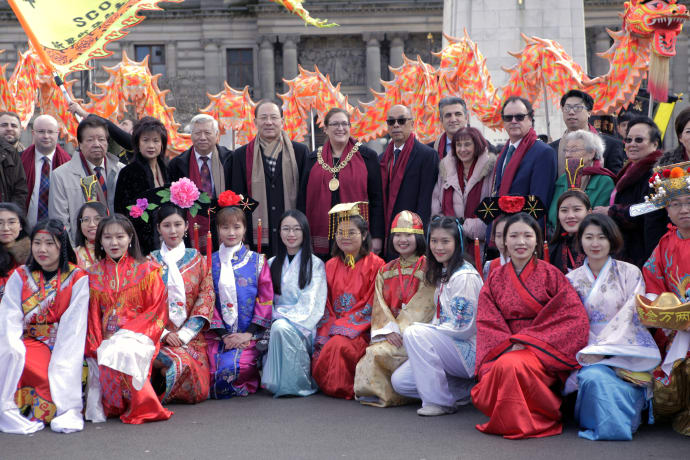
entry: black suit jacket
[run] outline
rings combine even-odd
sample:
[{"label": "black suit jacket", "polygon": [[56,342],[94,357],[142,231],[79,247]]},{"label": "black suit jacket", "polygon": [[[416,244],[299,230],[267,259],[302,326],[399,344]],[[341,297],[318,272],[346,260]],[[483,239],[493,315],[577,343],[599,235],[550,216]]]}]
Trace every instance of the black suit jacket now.
[{"label": "black suit jacket", "polygon": [[[282,175],[282,156],[277,161],[274,177],[270,177],[266,163],[264,158],[264,166],[268,214],[268,223],[267,227],[269,238],[269,248],[262,247],[262,252],[268,256],[276,253],[279,234],[278,229],[280,218],[285,211]],[[248,195],[246,153],[248,144],[238,148],[231,157],[227,171],[226,182],[231,190],[238,194]],[[309,153],[307,145],[292,141],[298,172],[298,178],[301,178],[304,168],[305,159]],[[247,232],[244,238],[254,250],[253,237],[253,226],[251,215],[247,213]],[[300,184],[298,183],[297,193],[299,194]]]},{"label": "black suit jacket", "polygon": [[[599,133],[600,136],[605,144],[605,149],[603,154],[604,162],[603,166],[617,175],[627,158],[624,149],[624,145],[621,140],[607,134]],[[558,154],[559,144],[561,139],[559,139],[549,144]]]},{"label": "black suit jacket", "polygon": [[[141,154],[137,154],[132,162],[123,168],[118,175],[115,192],[114,203],[115,212],[127,216],[132,223],[137,234],[142,252],[145,256],[158,247],[158,237],[154,223],[153,213],[149,212],[149,222],[145,222],[140,218],[129,217],[129,211],[127,207],[135,204],[137,199],[146,198],[151,202],[152,198],[148,192],[155,187],[153,175],[151,169]],[[164,183],[168,184],[168,176],[165,164],[161,156],[158,156],[158,166],[162,174]]]},{"label": "black suit jacket", "polygon": [[[189,166],[190,156],[192,153],[192,147],[178,156],[174,158],[169,162],[168,169],[169,178],[170,182],[174,182],[183,177],[189,177]],[[221,164],[226,172],[227,169],[227,163],[232,155],[232,151],[220,145],[215,145],[218,151]],[[227,174],[226,176],[226,188],[228,187]]]},{"label": "black suit jacket", "polygon": [[[407,163],[402,181],[391,216],[387,216],[391,221],[396,214],[404,210],[415,212],[420,216],[426,228],[430,220],[431,214],[431,202],[433,190],[438,177],[439,167],[439,156],[435,150],[416,140],[415,141]],[[390,190],[384,189],[383,194],[390,196]]]}]

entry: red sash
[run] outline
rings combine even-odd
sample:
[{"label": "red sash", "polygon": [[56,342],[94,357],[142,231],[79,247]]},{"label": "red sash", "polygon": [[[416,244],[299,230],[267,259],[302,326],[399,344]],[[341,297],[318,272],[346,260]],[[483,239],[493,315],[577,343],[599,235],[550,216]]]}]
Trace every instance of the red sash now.
[{"label": "red sash", "polygon": [[[446,152],[447,136],[448,135],[444,132],[440,137],[438,143],[437,150],[439,154],[439,160],[443,159]],[[452,150],[450,153],[453,154]]]},{"label": "red sash", "polygon": [[[537,135],[535,130],[532,127],[527,134],[522,139],[518,147],[505,167],[502,175],[500,187],[498,191],[498,196],[504,196],[509,195],[509,191],[512,185],[512,182],[515,176],[523,158],[528,150],[533,146],[537,139]],[[494,178],[498,169],[502,166],[505,154],[510,144],[511,143],[506,143],[500,155],[495,167]]]},{"label": "red sash", "polygon": [[[333,178],[333,174],[323,169],[317,162],[311,169],[307,183],[306,202],[306,213],[310,226],[315,253],[324,253],[329,251],[328,237],[329,221],[328,214],[332,201],[332,193],[328,187],[328,182]],[[348,165],[337,174],[340,183],[339,194],[340,202],[345,203],[361,201],[368,201],[368,191],[367,184],[368,172],[361,153],[357,152],[352,157]],[[325,164],[333,166],[332,148],[329,140],[326,141],[322,149],[322,158]],[[355,145],[356,141],[350,138],[340,158],[342,162]]]},{"label": "red sash", "polygon": [[407,163],[415,141],[415,135],[411,134],[406,141],[400,154],[394,165],[392,164],[394,156],[393,152],[395,144],[391,141],[388,145],[380,163],[382,182],[385,219],[385,226],[386,236],[388,234],[393,216],[393,211],[401,185]]}]

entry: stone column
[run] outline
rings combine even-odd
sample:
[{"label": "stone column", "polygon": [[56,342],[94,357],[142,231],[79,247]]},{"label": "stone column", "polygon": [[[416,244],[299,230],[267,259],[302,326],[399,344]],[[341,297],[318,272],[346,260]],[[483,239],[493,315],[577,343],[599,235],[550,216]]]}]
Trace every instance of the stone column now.
[{"label": "stone column", "polygon": [[294,36],[284,36],[279,38],[283,46],[282,56],[283,58],[283,73],[282,78],[287,79],[292,79],[296,77],[298,73],[297,45],[298,37]]},{"label": "stone column", "polygon": [[269,36],[262,36],[260,40],[259,59],[259,77],[261,98],[270,99],[274,99],[276,91],[275,86],[275,70],[274,45],[275,37]]},{"label": "stone column", "polygon": [[404,42],[407,37],[407,34],[403,35],[396,34],[389,37],[390,43],[390,50],[389,65],[394,68],[397,68],[403,65]]},{"label": "stone column", "polygon": [[591,73],[595,76],[603,75],[609,70],[608,65],[608,61],[596,55],[596,53],[604,52],[610,48],[611,44],[611,40],[605,28],[603,28],[594,34],[594,48],[591,60],[592,64]]},{"label": "stone column", "polygon": [[170,41],[165,44],[166,62],[166,76],[170,78],[175,78],[177,74],[177,41]]},{"label": "stone column", "polygon": [[381,63],[380,42],[383,38],[382,34],[363,34],[363,38],[366,43],[366,83],[369,88],[380,92],[382,88],[381,81]]},{"label": "stone column", "polygon": [[204,69],[205,83],[207,91],[214,93],[219,91],[222,82],[221,77],[219,53],[219,43],[214,40],[210,40],[206,39],[201,41],[204,49]]}]

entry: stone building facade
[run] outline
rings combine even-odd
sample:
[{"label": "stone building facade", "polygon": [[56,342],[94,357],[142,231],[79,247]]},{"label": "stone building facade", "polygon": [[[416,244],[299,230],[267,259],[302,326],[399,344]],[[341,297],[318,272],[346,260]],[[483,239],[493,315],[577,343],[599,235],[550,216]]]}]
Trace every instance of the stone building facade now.
[{"label": "stone building facade", "polygon": [[[163,74],[159,83],[162,89],[170,89],[168,104],[177,108],[177,120],[184,123],[199,109],[208,104],[207,92],[216,93],[222,89],[224,80],[237,89],[248,85],[255,100],[285,91],[282,78],[291,79],[298,73],[298,64],[309,70],[316,64],[323,73],[328,73],[334,83],[341,82],[341,89],[353,102],[371,100],[369,88],[381,90],[380,79],[390,79],[389,66],[401,66],[403,52],[409,57],[421,56],[426,63],[439,64],[430,53],[441,49],[445,7],[447,15],[449,6],[474,3],[467,0],[311,0],[304,3],[314,17],[330,19],[341,26],[325,29],[306,27],[300,19],[269,0],[187,0],[182,3],[163,3],[164,11],[144,12],[147,19],[129,31],[126,37],[107,46],[115,56],[93,62],[97,67],[91,76],[93,81],[104,81],[108,77],[101,67],[117,64],[123,49],[131,58],[140,59],[149,53],[152,72]],[[584,39],[586,52],[574,51],[574,57],[594,75],[606,72],[606,62],[595,56],[595,52],[605,50],[610,44],[605,28],[619,29],[621,22],[622,1],[592,0],[562,0],[572,5],[573,17],[567,25],[572,29],[573,47]],[[6,78],[16,62],[17,51],[27,49],[25,35],[5,1],[0,1],[0,49],[6,49],[0,56],[0,64],[7,64]],[[490,55],[493,48],[501,57],[489,66],[511,65],[515,61],[506,51],[518,51],[523,44],[517,40],[505,49],[501,48],[499,17],[488,19],[457,16],[459,23],[470,21],[488,21],[493,31],[488,37],[472,36],[485,54]],[[671,89],[678,92],[687,91],[690,66],[687,35],[685,31],[678,39],[678,56],[672,61]],[[530,14],[528,19],[534,22],[527,33],[552,38],[562,32],[561,18],[553,18],[545,12],[537,16]],[[489,8],[500,8],[507,4],[530,8],[543,0],[481,0],[481,4]],[[88,85],[88,76],[76,73],[69,76],[80,80],[74,87],[78,97]],[[584,6],[584,24],[577,13]]]}]

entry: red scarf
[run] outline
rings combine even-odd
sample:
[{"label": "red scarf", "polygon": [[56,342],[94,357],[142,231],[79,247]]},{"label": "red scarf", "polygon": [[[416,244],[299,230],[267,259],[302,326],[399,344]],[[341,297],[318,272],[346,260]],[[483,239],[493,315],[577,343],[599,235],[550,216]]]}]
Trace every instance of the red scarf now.
[{"label": "red scarf", "polygon": [[660,150],[656,150],[656,151],[641,159],[636,162],[628,161],[618,174],[615,187],[616,195],[638,181],[642,177],[647,174],[657,161],[659,157],[664,153]]},{"label": "red scarf", "polygon": [[[440,137],[438,141],[438,144],[437,148],[439,155],[439,160],[443,159],[446,152],[447,138],[447,134],[444,132]],[[454,153],[452,148],[450,153]]]},{"label": "red scarf", "polygon": [[[210,219],[209,215],[198,214],[194,217],[188,214],[188,220],[190,224],[190,235],[195,223],[199,225],[199,247],[202,253],[206,254],[207,249],[206,244],[207,238],[205,237],[210,230],[210,225],[209,223]],[[201,188],[201,180],[200,171],[195,153],[193,147],[189,151],[190,155],[189,164],[189,178],[197,187]]]},{"label": "red scarf", "polygon": [[[482,184],[484,179],[482,179],[472,188],[468,194],[464,210],[464,215],[460,217],[469,218],[476,217],[474,212],[481,200],[481,194]],[[442,209],[442,213],[447,216],[455,216],[455,213],[453,205],[453,200],[454,190],[452,186],[443,191]],[[464,166],[462,162],[456,159],[458,180],[462,193],[464,194],[466,186],[464,178]],[[472,177],[477,160],[475,159],[470,168],[468,176],[470,178]]]},{"label": "red scarf", "polygon": [[[532,128],[530,128],[529,132],[523,137],[516,150],[513,154],[508,164],[505,168],[502,177],[500,187],[498,191],[498,196],[504,196],[508,195],[514,178],[523,158],[528,150],[533,146],[537,139],[536,131]],[[494,175],[502,165],[506,152],[510,144],[508,141],[504,147],[495,166]]]},{"label": "red scarf", "polygon": [[[317,162],[311,169],[307,183],[306,202],[306,214],[310,226],[314,251],[320,254],[328,252],[329,248],[328,232],[329,228],[329,219],[328,212],[331,207],[332,199],[332,193],[328,187],[328,182],[333,178],[333,174],[323,169]],[[338,179],[340,183],[339,194],[339,202],[346,203],[361,201],[368,201],[367,177],[368,177],[366,166],[361,154],[357,152],[352,157],[347,166],[338,173]],[[330,141],[326,140],[321,153],[324,163],[330,166],[334,166]],[[356,142],[353,138],[350,138],[340,158],[341,162],[345,159],[348,153],[353,149]]]},{"label": "red scarf", "polygon": [[406,141],[398,158],[394,165],[392,165],[394,157],[394,143],[391,141],[388,145],[383,155],[380,165],[382,180],[386,235],[388,234],[393,216],[393,211],[401,185],[407,163],[415,141],[415,135],[411,134]]},{"label": "red scarf", "polygon": [[[26,202],[26,208],[28,209],[35,183],[36,178],[35,169],[35,144],[27,148],[21,155],[21,160],[25,171],[28,190],[29,191]],[[71,158],[67,152],[58,145],[56,147],[51,166],[52,171],[63,164],[68,162]]]}]

